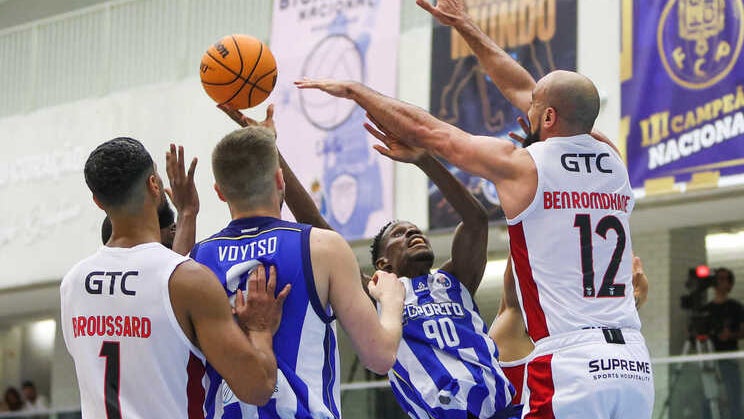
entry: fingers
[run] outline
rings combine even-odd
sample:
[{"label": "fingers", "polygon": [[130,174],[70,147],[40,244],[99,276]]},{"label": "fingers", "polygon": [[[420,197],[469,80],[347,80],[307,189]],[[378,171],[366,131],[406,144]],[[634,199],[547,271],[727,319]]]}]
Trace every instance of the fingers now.
[{"label": "fingers", "polygon": [[435,9],[428,0],[416,0],[416,4],[420,7],[422,8],[426,11],[434,15]]},{"label": "fingers", "polygon": [[[265,289],[265,271],[263,265],[259,264],[255,269],[251,271],[248,280],[248,285],[247,285],[249,296],[256,296],[260,288]],[[263,281],[263,287],[259,287],[259,283]]]},{"label": "fingers", "polygon": [[286,284],[288,285],[285,285],[281,292],[277,295],[276,300],[277,303],[282,304],[289,294],[291,290],[291,284]]},{"label": "fingers", "polygon": [[267,107],[266,112],[266,120],[267,122],[270,121],[273,123],[274,108],[274,104],[271,104]]},{"label": "fingers", "polygon": [[243,308],[246,304],[243,294],[242,290],[239,288],[237,289],[233,312],[236,312]]},{"label": "fingers", "polygon": [[239,125],[243,127],[247,127],[247,126],[252,124],[256,124],[256,121],[244,115],[240,110],[232,108],[226,105],[217,105],[217,107],[225,113],[235,122]]},{"label": "fingers", "polygon": [[184,150],[183,146],[178,146],[178,155],[177,164],[178,162],[177,171],[179,177],[183,174],[185,173],[184,152]]},{"label": "fingers", "polygon": [[519,123],[525,134],[529,135],[530,128],[528,123],[526,121],[522,116],[520,116],[517,118],[517,122]]},{"label": "fingers", "polygon": [[276,270],[275,266],[271,265],[269,269],[269,278],[268,282],[266,286],[266,292],[271,296],[275,295],[276,283]]},{"label": "fingers", "polygon": [[373,147],[378,153],[384,156],[392,159],[393,157],[389,149],[377,144],[376,143]]},{"label": "fingers", "polygon": [[187,175],[188,181],[193,184],[195,171],[198,160],[195,156],[190,165]]},{"label": "fingers", "polygon": [[164,190],[171,202],[175,201],[174,200],[173,193],[171,188],[169,187],[164,188]]},{"label": "fingers", "polygon": [[166,173],[170,183],[174,182],[176,174],[175,166],[177,161],[176,148],[175,144],[171,143],[168,151],[166,151]]},{"label": "fingers", "polygon": [[525,138],[511,131],[508,134],[509,137],[521,144],[525,141]]},{"label": "fingers", "polygon": [[377,129],[370,124],[366,123],[362,124],[366,130],[373,136],[387,145],[389,140],[387,135]]}]

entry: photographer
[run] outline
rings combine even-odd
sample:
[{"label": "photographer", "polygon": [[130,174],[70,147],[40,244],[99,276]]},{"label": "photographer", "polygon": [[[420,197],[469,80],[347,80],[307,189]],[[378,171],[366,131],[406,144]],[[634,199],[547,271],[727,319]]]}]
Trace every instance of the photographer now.
[{"label": "photographer", "polygon": [[[732,351],[738,350],[738,340],[744,338],[744,311],[741,303],[728,297],[733,287],[734,281],[734,274],[730,269],[720,268],[715,271],[715,296],[712,301],[705,305],[703,309],[708,315],[711,328],[711,338],[715,352]],[[730,418],[741,418],[740,412],[741,406],[741,386],[739,366],[737,358],[717,361],[723,385],[728,396]]]}]

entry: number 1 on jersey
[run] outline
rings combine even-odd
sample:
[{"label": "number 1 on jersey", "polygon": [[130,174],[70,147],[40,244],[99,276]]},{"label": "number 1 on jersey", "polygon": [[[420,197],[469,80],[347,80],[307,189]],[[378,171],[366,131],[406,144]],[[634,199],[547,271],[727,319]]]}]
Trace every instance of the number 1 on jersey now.
[{"label": "number 1 on jersey", "polygon": [[[594,231],[605,240],[609,230],[614,230],[617,235],[616,245],[609,264],[605,272],[599,292],[596,297],[625,297],[625,284],[618,284],[614,283],[625,248],[626,240],[626,233],[620,220],[612,215],[601,218]],[[593,250],[591,219],[589,214],[576,214],[574,226],[579,229],[581,256],[581,263],[583,275],[583,297],[595,297]]]},{"label": "number 1 on jersey", "polygon": [[99,357],[105,357],[104,390],[104,394],[106,409],[107,419],[122,419],[119,396],[120,386],[120,343],[115,341],[103,341],[99,355]]}]

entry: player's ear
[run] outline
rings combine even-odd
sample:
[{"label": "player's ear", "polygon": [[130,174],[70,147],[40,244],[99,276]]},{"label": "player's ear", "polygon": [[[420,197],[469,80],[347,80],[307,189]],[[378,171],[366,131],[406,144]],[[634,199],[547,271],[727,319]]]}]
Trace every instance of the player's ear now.
[{"label": "player's ear", "polygon": [[278,168],[276,174],[275,172],[275,177],[276,185],[278,190],[283,191],[285,190],[285,182],[283,176],[283,172],[281,168]]},{"label": "player's ear", "polygon": [[219,185],[216,182],[213,186],[216,193],[219,199],[224,202],[228,202],[227,201],[220,189]]},{"label": "player's ear", "polygon": [[146,186],[148,191],[152,196],[159,197],[161,193],[161,184],[156,174],[152,173],[147,179],[147,183]]},{"label": "player's ear", "polygon": [[94,202],[100,209],[105,210],[103,206],[99,200],[94,194],[92,197]]},{"label": "player's ear", "polygon": [[388,272],[392,272],[392,266],[387,258],[383,256],[380,256],[375,262],[375,268],[378,270],[382,270]]},{"label": "player's ear", "polygon": [[556,123],[557,119],[557,113],[554,107],[547,107],[544,114],[542,123],[544,128],[549,128],[553,127]]}]

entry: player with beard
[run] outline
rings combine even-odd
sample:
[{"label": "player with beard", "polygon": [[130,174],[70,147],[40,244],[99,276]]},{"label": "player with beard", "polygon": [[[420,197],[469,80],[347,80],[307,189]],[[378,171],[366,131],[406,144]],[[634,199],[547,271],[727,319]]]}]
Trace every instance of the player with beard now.
[{"label": "player with beard", "polygon": [[[480,284],[487,259],[488,221],[486,211],[474,196],[435,158],[421,149],[409,147],[392,137],[380,135],[368,124],[366,129],[386,144],[374,146],[378,152],[396,161],[415,164],[437,185],[462,219],[455,231],[451,249],[451,258],[432,274],[434,255],[428,239],[415,224],[405,221],[391,221],[380,230],[371,247],[374,268],[398,275],[406,289],[403,332],[395,364],[388,374],[393,391],[401,407],[413,418],[504,418],[518,416],[521,406],[511,406],[513,391],[498,365],[498,352],[472,298]],[[280,154],[280,161],[286,185],[286,198],[288,206],[298,220],[322,228],[329,228],[313,201]],[[262,125],[274,129],[270,112],[266,122],[259,123],[243,115],[239,111],[221,108],[241,126]]]},{"label": "player with beard", "polygon": [[250,279],[251,293],[244,304],[241,294],[233,317],[226,297],[213,274],[203,266],[164,247],[160,242],[157,210],[166,202],[161,180],[150,155],[141,143],[131,138],[119,137],[103,143],[92,152],[85,163],[84,176],[95,202],[111,219],[114,231],[109,241],[95,253],[79,262],[65,275],[60,286],[61,306],[61,325],[66,345],[75,363],[80,392],[83,418],[160,417],[203,417],[202,406],[204,396],[203,379],[206,360],[226,378],[240,398],[248,402],[263,404],[269,400],[277,379],[277,366],[272,347],[272,337],[280,321],[284,293],[274,298],[275,277],[271,276],[267,283],[262,266]]}]

